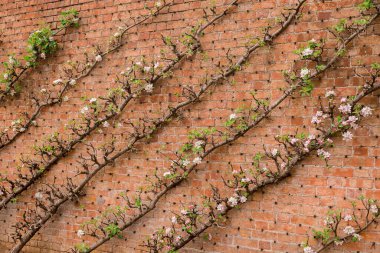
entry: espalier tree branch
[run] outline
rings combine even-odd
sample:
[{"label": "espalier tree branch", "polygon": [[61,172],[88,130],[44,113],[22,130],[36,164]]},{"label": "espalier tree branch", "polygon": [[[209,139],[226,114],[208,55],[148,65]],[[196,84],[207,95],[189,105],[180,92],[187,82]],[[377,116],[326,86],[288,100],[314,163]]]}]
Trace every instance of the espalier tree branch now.
[{"label": "espalier tree branch", "polygon": [[[278,30],[271,34],[269,28],[264,31],[263,39],[257,39],[253,45],[247,45],[246,53],[235,63],[231,63],[226,69],[219,71],[223,74],[220,74],[203,84],[198,92],[188,88],[184,91],[188,93],[188,100],[183,102],[172,108],[169,108],[169,112],[162,118],[154,123],[153,127],[146,127],[150,129],[148,132],[142,131],[141,138],[147,134],[151,135],[159,126],[172,118],[180,109],[189,104],[198,101],[201,96],[210,88],[234,73],[240,70],[244,64],[248,61],[250,55],[257,49],[270,43],[285,30],[298,15],[303,5],[306,1],[300,1],[290,14],[283,16],[284,20],[280,21]],[[138,214],[128,220],[123,212],[113,213],[113,216],[120,218],[119,223],[109,220],[102,222],[105,228],[101,227],[96,227],[90,234],[99,239],[96,243],[91,246],[83,244],[76,245],[74,252],[91,252],[103,244],[122,231],[126,229],[154,209],[159,199],[167,192],[181,182],[186,176],[181,179],[173,177],[173,181],[168,183],[156,176],[158,183],[153,185],[148,194],[153,194],[149,204],[143,204],[139,195],[132,204],[126,196],[129,206],[138,209]],[[98,169],[112,162],[117,158],[123,154],[130,151],[139,136],[139,131],[136,129],[136,137],[132,139],[128,147],[110,158],[104,159],[105,163],[99,163],[95,158],[97,154],[92,154],[90,159],[91,163],[97,165]],[[179,166],[183,168],[190,164],[190,162],[182,163],[173,161],[173,166]],[[195,158],[193,161],[194,165],[189,168],[190,172],[194,167],[202,161]],[[89,163],[84,163],[87,167]],[[100,235],[96,234],[100,231]],[[110,231],[111,228],[114,232]]]},{"label": "espalier tree branch", "polygon": [[9,96],[13,96],[19,93],[21,89],[21,86],[18,82],[26,71],[35,67],[40,61],[45,59],[55,53],[58,49],[58,45],[54,38],[56,35],[70,27],[79,27],[78,11],[71,9],[72,10],[62,11],[60,18],[60,24],[56,31],[52,31],[50,27],[46,26],[32,33],[29,37],[27,43],[28,45],[27,50],[28,54],[24,56],[25,64],[23,64],[13,55],[9,55],[8,62],[2,62],[6,69],[5,71],[1,73],[0,82],[2,84],[0,88],[0,101],[2,101]]},{"label": "espalier tree branch", "polygon": [[341,210],[329,210],[328,214],[324,221],[325,227],[320,230],[312,230],[313,238],[317,240],[320,245],[315,251],[310,245],[308,241],[302,244],[304,253],[318,253],[324,251],[333,245],[339,246],[349,242],[356,242],[362,239],[361,233],[365,232],[372,224],[378,224],[380,214],[378,200],[370,199],[366,199],[363,195],[358,197],[359,204],[355,201],[351,201],[352,207],[351,213],[347,213],[343,215]]},{"label": "espalier tree branch", "polygon": [[[313,134],[303,134],[275,136],[279,146],[270,151],[264,146],[264,154],[258,153],[254,156],[253,168],[236,170],[232,171],[233,180],[223,180],[226,187],[233,189],[233,194],[229,197],[221,197],[219,188],[212,186],[212,197],[203,196],[204,201],[202,205],[192,204],[171,218],[171,227],[164,227],[153,234],[144,244],[152,252],[160,252],[164,250],[168,252],[175,252],[200,235],[208,228],[216,224],[223,223],[227,218],[228,212],[239,207],[239,204],[245,203],[249,197],[267,185],[278,183],[289,176],[292,170],[302,161],[316,151],[317,156],[325,160],[327,165],[331,154],[324,150],[332,146],[333,142],[330,138],[341,135],[345,141],[352,139],[351,129],[356,129],[362,118],[370,116],[372,112],[372,108],[358,104],[360,100],[380,89],[380,64],[373,64],[371,75],[360,93],[348,99],[344,98],[338,103],[335,98],[335,92],[329,90],[325,95],[328,101],[325,107],[321,102],[321,108],[313,118],[312,122],[319,133],[317,136]],[[269,169],[262,165],[264,156],[273,168]],[[242,121],[231,124],[234,128],[239,129]],[[379,213],[376,205],[376,213],[373,218],[378,218]],[[306,253],[310,253],[309,248],[306,243]],[[368,218],[366,225],[368,226],[372,221]],[[203,139],[203,143],[207,143],[208,139]],[[362,228],[358,223],[359,229]],[[336,239],[340,241],[341,237]]]},{"label": "espalier tree branch", "polygon": [[[118,207],[113,210],[108,210],[110,217],[106,215],[99,219],[95,219],[89,222],[84,224],[84,228],[88,230],[88,233],[82,230],[78,231],[78,235],[82,235],[87,234],[100,240],[90,247],[83,243],[76,246],[78,252],[87,252],[95,249],[105,242],[130,226],[154,209],[157,203],[165,194],[185,180],[192,171],[196,169],[197,165],[201,163],[204,158],[217,149],[231,143],[259,124],[265,118],[287,97],[293,94],[297,88],[293,87],[305,88],[303,93],[310,93],[311,79],[316,77],[331,67],[338,59],[337,55],[341,56],[343,51],[351,40],[357,36],[369,26],[378,15],[376,13],[368,22],[359,26],[354,29],[355,25],[349,26],[350,31],[345,38],[341,40],[335,55],[327,64],[322,66],[322,58],[317,63],[315,74],[311,74],[309,69],[305,75],[305,69],[301,70],[301,77],[296,77],[295,74],[286,74],[287,80],[290,84],[291,88],[285,91],[285,95],[281,97],[270,106],[268,106],[268,100],[259,100],[254,97],[256,106],[251,109],[246,117],[238,117],[234,113],[226,123],[227,131],[219,131],[213,128],[200,131],[194,131],[189,134],[190,141],[184,144],[180,151],[176,153],[177,159],[172,161],[172,164],[168,171],[164,173],[163,178],[156,173],[154,179],[148,179],[149,183],[145,190],[141,190],[132,202],[127,196],[124,196],[128,204],[127,209],[134,209],[139,212],[132,218],[127,218],[124,208]],[[308,47],[301,51],[309,54],[301,53],[301,59],[309,61],[315,61],[321,57],[321,49],[322,45],[314,41],[310,41]],[[196,155],[191,164],[189,157]],[[296,10],[295,16],[303,2],[302,1]],[[231,128],[237,123],[237,128]],[[217,137],[222,141],[216,142]],[[219,136],[213,136],[216,132]],[[142,200],[143,196],[147,200]]]},{"label": "espalier tree branch", "polygon": [[[170,70],[187,56],[193,56],[200,48],[200,37],[204,34],[204,30],[227,14],[229,10],[237,4],[238,0],[234,0],[231,4],[226,7],[221,14],[216,14],[216,7],[210,8],[210,14],[205,11],[203,21],[192,29],[190,33],[185,33],[182,37],[182,42],[185,48],[182,52],[178,51],[178,47],[172,43],[170,38],[166,37],[163,38],[164,43],[171,48],[174,59],[170,59],[163,55],[170,63],[164,68],[160,74],[154,74],[160,66],[154,62],[149,66],[144,66],[145,62],[139,62],[122,75],[126,77],[127,81],[123,82],[118,77],[118,81],[122,83],[122,87],[111,91],[111,95],[107,98],[101,98],[106,101],[102,111],[107,113],[105,118],[98,118],[99,111],[97,99],[91,99],[90,104],[82,109],[82,113],[86,115],[83,120],[82,124],[72,123],[70,128],[79,138],[64,146],[64,140],[59,140],[56,135],[50,138],[49,142],[55,144],[56,147],[46,150],[46,146],[39,147],[38,151],[43,161],[45,157],[53,157],[49,162],[49,166],[55,164],[59,158],[66,154],[67,147],[72,147],[72,143],[78,143],[86,136],[97,127],[101,125],[108,125],[108,120],[117,115],[123,110],[130,100],[137,97],[144,91],[148,92],[152,92],[155,83],[163,77],[168,76]],[[23,247],[33,236],[53,215],[62,204],[69,200],[75,199],[80,196],[83,189],[92,178],[103,168],[131,149],[135,142],[146,137],[155,130],[140,134],[137,132],[133,134],[131,143],[128,148],[111,157],[110,156],[116,148],[112,145],[102,147],[104,161],[101,165],[96,157],[96,151],[90,155],[90,159],[82,158],[83,171],[79,171],[77,175],[86,175],[84,180],[76,187],[70,178],[67,178],[67,184],[60,189],[53,184],[46,184],[46,190],[39,191],[36,195],[36,209],[41,209],[45,216],[29,209],[24,217],[24,223],[20,223],[16,224],[16,231],[14,235],[15,240],[19,239],[20,243],[16,245],[12,252],[19,252]],[[24,162],[29,168],[32,178],[27,178],[21,174],[19,178],[29,180],[21,186],[24,191],[47,169],[37,169],[34,162]],[[173,111],[170,109],[168,115],[155,124],[156,128],[168,121],[184,105],[180,103],[180,107]],[[150,74],[146,77],[136,77],[136,71]],[[8,203],[14,195],[12,191],[6,190],[9,196],[5,199]],[[89,168],[88,161],[94,161],[95,169],[90,172]],[[18,186],[9,180],[5,181],[13,187]],[[132,91],[133,84],[138,84],[134,91]],[[118,104],[119,96],[122,98],[122,102]],[[42,199],[46,196],[46,204]],[[32,216],[35,220],[29,220]],[[36,223],[31,227],[32,222]],[[192,99],[190,95],[187,98]],[[18,194],[22,192],[19,189]]]},{"label": "espalier tree branch", "polygon": [[182,35],[181,39],[184,49],[180,52],[177,45],[173,44],[170,37],[163,37],[164,44],[170,49],[172,55],[168,55],[163,51],[161,57],[167,62],[166,66],[162,68],[159,62],[146,63],[145,59],[136,63],[126,71],[121,73],[121,77],[117,77],[116,81],[121,87],[111,89],[107,97],[93,98],[89,99],[89,104],[82,108],[81,112],[82,116],[79,122],[72,119],[67,126],[71,132],[70,140],[63,139],[57,132],[50,136],[44,144],[35,147],[37,158],[32,159],[26,158],[21,159],[22,165],[18,168],[27,168],[27,174],[23,173],[20,169],[16,179],[12,180],[4,176],[0,178],[0,182],[4,183],[0,187],[0,210],[5,207],[9,202],[14,201],[17,196],[25,191],[48,171],[63,157],[73,150],[76,145],[82,141],[100,126],[107,127],[109,121],[120,115],[121,113],[132,100],[138,98],[143,92],[148,93],[152,92],[155,84],[159,82],[162,78],[169,76],[172,69],[187,57],[191,57],[195,55],[201,45],[199,40],[208,26],[214,23],[226,14],[228,9],[234,5],[232,4],[221,14],[216,16],[214,12],[214,8],[209,9],[211,14],[205,13],[204,20],[208,20],[211,16],[215,16],[210,22],[202,26],[197,25],[191,29],[191,31]]},{"label": "espalier tree branch", "polygon": [[19,118],[13,121],[10,126],[0,131],[0,150],[12,143],[32,126],[36,126],[37,122],[36,121],[42,110],[45,108],[59,104],[68,99],[65,95],[68,89],[76,84],[80,80],[89,75],[104,57],[128,43],[128,41],[123,39],[128,31],[145,22],[151,18],[156,16],[165,8],[172,5],[164,1],[163,3],[159,2],[155,3],[154,7],[150,8],[145,7],[149,12],[149,14],[143,15],[136,19],[131,18],[133,24],[126,26],[119,27],[117,32],[110,38],[107,48],[103,50],[99,45],[95,47],[95,54],[92,56],[85,53],[85,62],[80,62],[68,61],[63,67],[64,76],[52,82],[54,86],[60,85],[59,91],[41,89],[40,95],[31,95],[32,100],[35,107],[30,115],[27,111]]}]

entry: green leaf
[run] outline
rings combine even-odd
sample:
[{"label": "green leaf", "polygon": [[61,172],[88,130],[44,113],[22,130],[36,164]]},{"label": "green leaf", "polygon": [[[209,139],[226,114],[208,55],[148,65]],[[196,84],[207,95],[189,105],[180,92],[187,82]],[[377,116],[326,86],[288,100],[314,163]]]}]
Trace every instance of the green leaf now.
[{"label": "green leaf", "polygon": [[301,96],[310,96],[312,92],[314,89],[314,85],[311,83],[307,84],[307,85],[302,87],[300,91]]},{"label": "green leaf", "polygon": [[372,0],[365,0],[360,4],[358,6],[359,10],[364,11],[368,10],[374,7],[374,4]]},{"label": "green leaf", "polygon": [[340,33],[344,31],[345,31],[346,27],[347,20],[345,19],[340,19],[340,20],[337,25],[336,24],[333,28],[336,32]]},{"label": "green leaf", "polygon": [[112,238],[113,237],[118,236],[120,238],[122,237],[121,233],[121,229],[117,226],[119,225],[113,224],[109,224],[109,225],[105,227],[105,231],[106,231],[108,236]]},{"label": "green leaf", "polygon": [[371,66],[372,69],[375,70],[379,70],[380,68],[380,63],[372,63]]},{"label": "green leaf", "polygon": [[85,253],[89,252],[90,249],[89,246],[88,246],[84,243],[79,243],[75,245],[75,249],[80,253]]},{"label": "green leaf", "polygon": [[140,197],[136,198],[135,199],[135,204],[137,207],[141,207],[142,205],[142,201]]}]

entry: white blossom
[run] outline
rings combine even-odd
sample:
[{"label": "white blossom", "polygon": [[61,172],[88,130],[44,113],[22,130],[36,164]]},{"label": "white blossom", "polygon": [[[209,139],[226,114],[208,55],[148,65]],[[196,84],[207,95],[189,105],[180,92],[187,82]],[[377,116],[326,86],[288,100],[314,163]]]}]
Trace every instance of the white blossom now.
[{"label": "white blossom", "polygon": [[184,209],[182,209],[181,212],[182,215],[187,215],[188,213],[188,211]]},{"label": "white blossom", "polygon": [[177,223],[177,217],[175,216],[174,215],[171,219],[171,221],[173,224]]},{"label": "white blossom", "polygon": [[146,92],[151,93],[153,92],[153,89],[154,87],[152,83],[147,83],[149,84],[146,84],[145,88],[144,88]]},{"label": "white blossom", "polygon": [[318,156],[323,157],[325,159],[329,159],[331,156],[332,155],[328,152],[322,149],[318,149],[317,152]]},{"label": "white blossom", "polygon": [[238,204],[238,200],[234,197],[230,197],[228,200],[228,204],[233,207],[237,205]]},{"label": "white blossom", "polygon": [[325,225],[329,225],[334,224],[334,223],[333,219],[329,216],[325,218],[324,223]]},{"label": "white blossom", "polygon": [[297,143],[298,141],[298,139],[296,138],[291,138],[290,141],[291,144],[293,145]]},{"label": "white blossom", "polygon": [[66,102],[70,99],[69,98],[68,96],[64,96],[63,99],[64,102]]},{"label": "white blossom", "polygon": [[323,112],[321,111],[317,111],[316,114],[317,117],[322,117],[323,116]]},{"label": "white blossom", "polygon": [[353,238],[354,238],[358,241],[360,241],[362,238],[363,237],[358,234],[356,232],[354,235],[353,233]]},{"label": "white blossom", "polygon": [[202,158],[200,157],[196,157],[195,159],[194,157],[193,163],[196,164],[201,164],[202,160]]},{"label": "white blossom", "polygon": [[346,226],[343,230],[343,232],[349,235],[351,235],[355,233],[355,229],[351,226]]},{"label": "white blossom", "polygon": [[278,149],[273,149],[271,152],[272,156],[277,156],[278,153]]},{"label": "white blossom", "polygon": [[335,239],[334,244],[338,246],[343,244],[343,240],[336,240]]},{"label": "white blossom", "polygon": [[240,200],[241,203],[245,203],[247,200],[248,199],[244,196],[242,196],[241,195]]},{"label": "white blossom", "polygon": [[348,121],[354,123],[359,119],[355,116],[349,116]]},{"label": "white blossom", "polygon": [[92,98],[88,101],[91,103],[95,103],[97,100],[97,98]]},{"label": "white blossom", "polygon": [[58,80],[54,80],[53,83],[55,85],[57,85],[63,83],[63,80],[61,79],[56,79]]},{"label": "white blossom", "polygon": [[154,67],[155,69],[159,67],[160,65],[159,61],[158,63],[157,61],[154,65]]},{"label": "white blossom", "polygon": [[309,246],[305,247],[304,247],[303,251],[304,249],[304,253],[315,253],[315,251]]},{"label": "white blossom", "polygon": [[104,128],[108,128],[110,125],[108,121],[104,121],[103,124],[102,124]]},{"label": "white blossom", "polygon": [[3,76],[5,80],[8,80],[9,76],[8,72],[7,74],[6,72]]},{"label": "white blossom", "polygon": [[232,120],[236,119],[237,117],[238,116],[234,113],[232,114],[230,114],[229,119]]},{"label": "white blossom", "polygon": [[309,56],[313,54],[315,52],[310,48],[305,48],[302,52],[302,56]]},{"label": "white blossom", "polygon": [[378,207],[374,204],[373,203],[370,207],[370,211],[374,214],[377,214],[379,210],[378,211]]},{"label": "white blossom", "polygon": [[73,86],[76,84],[76,80],[75,79],[71,79],[69,82],[70,85]]},{"label": "white blossom", "polygon": [[248,183],[252,180],[249,178],[242,178],[241,181],[243,183]]},{"label": "white blossom", "polygon": [[78,230],[77,232],[77,236],[80,238],[85,235],[85,232],[82,230]]},{"label": "white blossom", "polygon": [[43,198],[43,194],[40,192],[36,192],[34,196],[37,200],[42,200]]},{"label": "white blossom", "polygon": [[159,8],[160,7],[162,6],[162,3],[159,1],[155,3],[155,6]]},{"label": "white blossom", "polygon": [[44,89],[44,88],[39,91],[42,93],[46,93],[47,91],[47,89]]},{"label": "white blossom", "polygon": [[151,67],[147,66],[145,66],[144,69],[145,72],[149,72],[151,69]]},{"label": "white blossom", "polygon": [[194,145],[196,148],[199,148],[203,146],[205,142],[203,140],[199,140],[195,142]]},{"label": "white blossom", "polygon": [[169,177],[171,174],[171,172],[169,171],[165,172],[163,174],[164,177]]},{"label": "white blossom", "polygon": [[89,107],[88,106],[84,106],[81,110],[80,112],[83,114],[87,113],[89,111]]},{"label": "white blossom", "polygon": [[341,113],[346,114],[350,113],[351,111],[351,105],[349,104],[343,104],[341,105],[340,105],[338,109]]},{"label": "white blossom", "polygon": [[182,165],[185,167],[189,165],[190,163],[190,161],[186,159],[182,161]]},{"label": "white blossom", "polygon": [[121,36],[121,33],[117,32],[114,34],[114,38],[115,36],[116,38]]},{"label": "white blossom", "polygon": [[372,115],[372,110],[371,108],[366,106],[367,107],[363,107],[360,112],[360,113],[363,117],[367,117],[371,115]]},{"label": "white blossom", "polygon": [[46,54],[45,53],[41,53],[40,56],[40,58],[45,59],[46,58]]},{"label": "white blossom", "polygon": [[306,68],[302,68],[304,69],[301,69],[300,76],[301,78],[305,78],[306,77],[310,74],[310,70]]},{"label": "white blossom", "polygon": [[352,216],[348,214],[344,216],[344,220],[347,221],[351,221],[352,220]]},{"label": "white blossom", "polygon": [[15,57],[9,56],[9,64],[14,65],[16,62],[14,58]]},{"label": "white blossom", "polygon": [[225,205],[221,203],[217,205],[217,210],[221,212],[224,212],[226,207],[225,206]]},{"label": "white blossom", "polygon": [[97,62],[101,62],[102,60],[102,56],[101,55],[97,55],[95,58],[95,59]]},{"label": "white blossom", "polygon": [[347,131],[342,134],[344,142],[345,141],[347,141],[352,140],[353,136],[353,134],[349,131]]},{"label": "white blossom", "polygon": [[321,122],[321,118],[320,120],[317,116],[313,116],[311,122],[313,124],[320,124]]}]

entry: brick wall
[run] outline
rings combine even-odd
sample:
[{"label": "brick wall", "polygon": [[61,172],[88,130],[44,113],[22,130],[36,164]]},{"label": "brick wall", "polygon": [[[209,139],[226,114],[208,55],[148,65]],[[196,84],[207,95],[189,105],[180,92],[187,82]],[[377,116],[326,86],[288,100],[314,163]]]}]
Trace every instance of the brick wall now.
[{"label": "brick wall", "polygon": [[[280,95],[279,88],[287,85],[281,72],[292,68],[297,57],[293,51],[311,39],[327,38],[327,44],[331,52],[333,37],[325,30],[342,19],[358,16],[355,0],[329,0],[325,1],[308,1],[299,20],[277,39],[271,47],[261,48],[251,56],[249,63],[244,69],[229,79],[234,82],[223,82],[205,95],[200,103],[188,106],[181,116],[164,127],[149,140],[138,143],[136,151],[120,157],[114,165],[106,167],[85,189],[85,195],[76,202],[65,204],[25,247],[23,252],[64,252],[81,240],[76,234],[80,224],[98,215],[109,206],[124,204],[118,194],[126,190],[137,191],[146,177],[154,174],[154,169],[167,167],[170,163],[168,159],[185,142],[188,131],[199,127],[220,126],[235,109],[250,102],[250,91],[256,90],[259,97],[275,100]],[[306,239],[311,227],[319,229],[329,208],[349,208],[349,202],[361,194],[368,197],[380,199],[379,140],[380,129],[378,97],[374,95],[364,101],[376,110],[355,132],[353,140],[347,143],[337,139],[336,145],[332,150],[331,168],[327,168],[321,159],[311,157],[295,168],[291,177],[256,194],[240,209],[232,211],[226,225],[207,230],[213,237],[209,242],[198,238],[187,245],[185,252],[301,252],[300,243]],[[229,162],[234,168],[249,167],[255,153],[262,150],[262,144],[274,145],[274,135],[313,130],[310,120],[318,105],[318,97],[333,87],[339,96],[354,95],[361,83],[360,79],[353,77],[355,69],[362,63],[369,64],[380,59],[380,22],[374,25],[351,43],[347,55],[315,82],[316,87],[311,97],[302,97],[298,94],[287,100],[266,120],[244,137],[212,154],[187,181],[169,193],[149,215],[123,233],[124,239],[113,239],[101,247],[97,252],[141,252],[143,240],[161,226],[170,222],[171,211],[178,211],[184,205],[201,201],[200,196],[210,192],[209,184],[222,185],[221,176],[230,174]],[[37,93],[60,76],[61,64],[68,60],[81,60],[85,51],[91,52],[93,45],[105,45],[109,37],[116,32],[117,27],[142,14],[145,1],[129,0],[43,0],[17,1],[3,0],[0,4],[0,28],[3,32],[0,60],[5,61],[8,53],[22,54],[29,34],[43,22],[56,26],[60,11],[73,7],[79,11],[81,19],[79,30],[71,29],[59,37],[62,47],[54,57],[44,62],[22,78],[24,88],[19,97],[0,104],[1,127],[9,126],[19,113],[32,110],[30,94]],[[33,146],[55,131],[65,134],[65,125],[69,119],[79,117],[79,111],[85,103],[80,97],[96,97],[106,93],[108,88],[115,87],[114,77],[143,55],[148,59],[155,59],[164,46],[160,36],[178,36],[202,17],[202,11],[209,3],[201,0],[175,0],[174,5],[146,23],[135,27],[126,38],[128,43],[115,52],[109,54],[93,72],[68,91],[68,101],[44,110],[37,121],[39,127],[32,127],[11,145],[0,151],[1,172],[13,174],[21,156],[33,154]],[[132,102],[121,115],[119,119],[158,118],[166,106],[176,104],[179,100],[175,95],[181,83],[196,87],[206,76],[215,73],[215,64],[226,61],[226,50],[230,49],[232,55],[241,56],[247,36],[259,36],[263,27],[281,12],[286,5],[295,1],[281,0],[268,0],[254,1],[242,0],[238,6],[214,25],[208,28],[201,40],[203,52],[181,63],[173,72],[173,77],[162,80],[151,95],[146,94]],[[0,252],[5,252],[12,247],[12,227],[27,208],[33,207],[35,193],[46,182],[52,182],[57,176],[57,183],[76,173],[78,156],[87,149],[80,143],[68,156],[62,159],[37,183],[0,213]],[[326,252],[380,252],[380,230],[374,225],[365,232],[362,241],[331,249]],[[91,135],[85,142],[98,146],[115,135],[118,148],[126,144],[127,129],[109,127]],[[229,1],[217,1],[217,5],[227,5]]]}]

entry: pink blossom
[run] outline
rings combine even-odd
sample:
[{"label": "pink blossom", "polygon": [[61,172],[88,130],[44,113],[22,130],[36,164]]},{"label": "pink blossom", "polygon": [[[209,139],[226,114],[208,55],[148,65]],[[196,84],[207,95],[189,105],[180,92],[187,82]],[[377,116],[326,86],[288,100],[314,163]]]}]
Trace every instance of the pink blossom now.
[{"label": "pink blossom", "polygon": [[347,141],[352,140],[353,136],[351,132],[349,131],[347,131],[342,134],[344,142],[345,141]]}]

